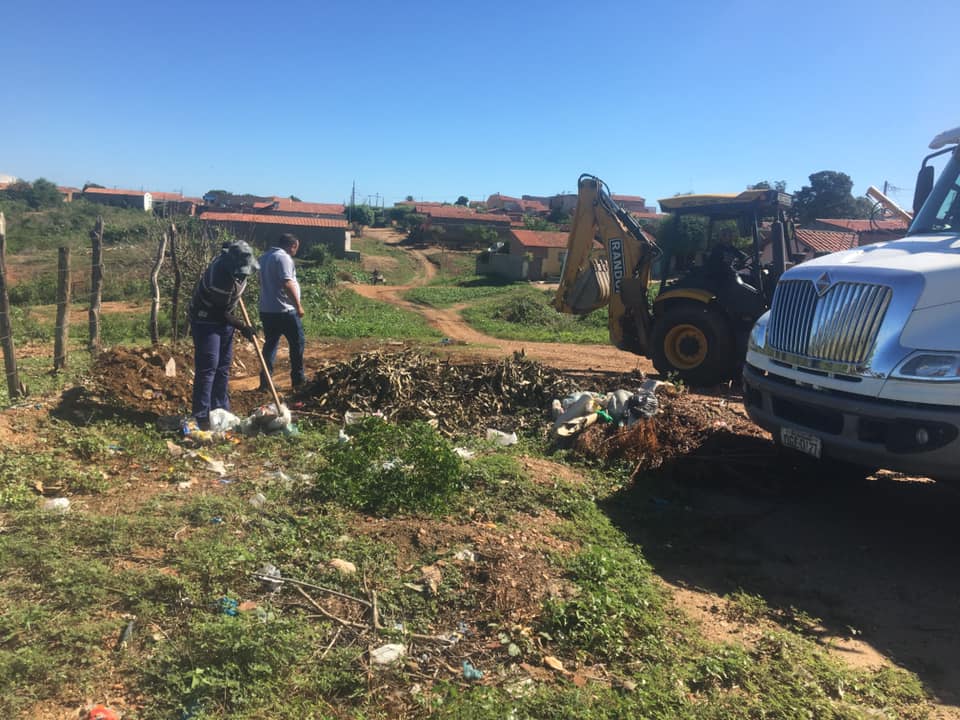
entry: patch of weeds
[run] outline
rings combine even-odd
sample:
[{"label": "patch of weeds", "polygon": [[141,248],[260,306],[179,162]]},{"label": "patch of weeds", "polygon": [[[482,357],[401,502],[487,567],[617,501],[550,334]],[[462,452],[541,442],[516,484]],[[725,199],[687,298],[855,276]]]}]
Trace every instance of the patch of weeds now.
[{"label": "patch of weeds", "polygon": [[756,622],[769,616],[770,610],[764,598],[758,595],[750,594],[742,590],[738,590],[724,597],[729,601],[725,613],[729,620],[739,622]]},{"label": "patch of weeds", "polygon": [[525,512],[535,514],[541,511],[537,485],[527,478],[523,469],[514,456],[500,451],[496,451],[488,454],[479,454],[472,459],[464,463],[464,483],[471,491],[460,496],[458,505],[462,511],[503,522],[511,512]]},{"label": "patch of weeds", "polygon": [[729,645],[720,645],[707,652],[695,660],[688,681],[692,688],[700,692],[719,689],[728,689],[740,685],[748,675],[751,660],[744,647]]},{"label": "patch of weeds", "polygon": [[336,501],[348,507],[379,515],[388,515],[400,512],[436,513],[445,510],[451,498],[460,490],[462,482],[462,464],[449,442],[427,423],[417,421],[406,424],[391,424],[371,416],[351,425],[350,442],[336,444],[328,450],[326,466],[318,472],[316,494],[320,499]]},{"label": "patch of weeds", "polygon": [[79,463],[54,452],[43,452],[23,453],[10,452],[0,455],[0,507],[15,509],[23,509],[36,503],[34,488],[42,486],[59,488],[63,491],[82,494],[94,494],[104,491],[109,485],[97,467]]},{"label": "patch of weeds", "polygon": [[361,677],[345,673],[345,659],[342,655],[319,664],[307,660],[321,643],[317,626],[293,616],[281,616],[278,610],[269,614],[241,613],[234,617],[222,614],[195,614],[173,640],[161,645],[144,670],[144,684],[151,697],[151,715],[155,717],[174,717],[181,713],[201,713],[205,717],[236,716],[275,704],[288,709],[288,699],[295,696],[299,702],[314,701],[328,693],[339,692],[350,697],[360,692]]},{"label": "patch of weeds", "polygon": [[657,634],[663,621],[663,596],[653,583],[649,567],[637,553],[626,547],[590,545],[564,563],[568,576],[581,590],[576,597],[568,600],[550,599],[545,603],[540,630],[557,642],[558,646],[568,652],[586,653],[591,658],[610,660],[622,659],[635,653],[640,646]]}]

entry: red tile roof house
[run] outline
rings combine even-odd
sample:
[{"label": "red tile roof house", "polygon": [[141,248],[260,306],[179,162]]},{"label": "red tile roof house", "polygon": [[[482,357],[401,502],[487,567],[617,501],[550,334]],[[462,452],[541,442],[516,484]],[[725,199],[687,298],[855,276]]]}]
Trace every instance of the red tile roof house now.
[{"label": "red tile roof house", "polygon": [[236,238],[246,240],[256,247],[262,249],[269,247],[281,233],[292,233],[298,237],[301,243],[300,254],[306,254],[314,246],[320,244],[326,245],[336,257],[358,260],[360,255],[351,249],[351,236],[346,219],[287,216],[269,214],[239,213],[206,211],[200,214],[200,221],[224,228]]},{"label": "red tile roof house", "polygon": [[184,196],[180,193],[157,192],[151,191],[154,213],[163,217],[179,216],[195,216],[197,208],[203,205],[203,198],[189,197]]},{"label": "red tile roof house", "polygon": [[544,217],[549,213],[549,207],[539,200],[525,198],[519,199],[499,194],[489,196],[487,203],[487,211],[500,211],[507,215],[515,223],[522,222],[523,217],[528,215]]},{"label": "red tile roof house", "polygon": [[907,224],[901,220],[841,219],[817,219],[810,224],[811,228],[834,231],[843,231],[856,233],[858,240],[857,244],[861,246],[879,242],[897,239],[905,236],[908,228]]},{"label": "red tile roof house", "polygon": [[64,202],[71,202],[76,194],[78,198],[81,194],[81,189],[67,186],[58,186],[57,189],[63,198]]},{"label": "red tile roof house", "polygon": [[[795,228],[797,242],[802,261],[840,251],[857,247],[857,233],[849,232],[829,231],[804,228]],[[761,264],[766,265],[773,262],[772,247],[768,239],[764,239],[761,255]],[[790,254],[797,252],[792,246],[787,249]]]},{"label": "red tile roof house", "polygon": [[496,231],[500,237],[506,237],[510,229],[510,220],[509,216],[486,213],[478,213],[461,206],[446,205],[438,207],[434,206],[416,205],[416,212],[424,215],[426,219],[422,229],[428,233],[433,229],[443,228],[442,241],[447,245],[451,245],[477,247],[477,236],[469,231],[472,228],[488,227]]},{"label": "red tile roof house", "polygon": [[649,211],[645,198],[639,196],[621,195],[612,194],[611,197],[622,209],[630,213],[645,213]]},{"label": "red tile roof house", "polygon": [[87,187],[82,193],[83,198],[96,203],[107,205],[137,209],[147,212],[152,211],[152,196],[149,192],[129,190]]},{"label": "red tile roof house", "polygon": [[514,229],[510,234],[510,243],[509,254],[527,258],[529,263],[528,280],[544,280],[556,278],[560,276],[567,251],[568,233],[552,231],[538,231]]},{"label": "red tile roof house", "polygon": [[335,219],[345,219],[346,207],[342,204],[332,204],[297,201],[286,198],[273,197],[272,201],[259,202],[254,204],[253,209],[258,214],[266,214]]}]

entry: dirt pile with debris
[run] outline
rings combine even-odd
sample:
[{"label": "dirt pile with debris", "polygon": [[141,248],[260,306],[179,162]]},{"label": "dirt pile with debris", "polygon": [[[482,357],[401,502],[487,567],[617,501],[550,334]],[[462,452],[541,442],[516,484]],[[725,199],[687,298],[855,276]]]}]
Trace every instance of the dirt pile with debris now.
[{"label": "dirt pile with debris", "polygon": [[341,421],[345,412],[381,412],[389,420],[414,420],[433,421],[441,432],[449,435],[487,426],[511,432],[541,425],[553,399],[563,397],[576,389],[576,382],[560,372],[517,354],[499,361],[481,361],[454,363],[414,351],[403,351],[398,353],[371,352],[359,354],[350,361],[329,364],[318,370],[313,381],[304,392],[304,409],[334,421]]}]

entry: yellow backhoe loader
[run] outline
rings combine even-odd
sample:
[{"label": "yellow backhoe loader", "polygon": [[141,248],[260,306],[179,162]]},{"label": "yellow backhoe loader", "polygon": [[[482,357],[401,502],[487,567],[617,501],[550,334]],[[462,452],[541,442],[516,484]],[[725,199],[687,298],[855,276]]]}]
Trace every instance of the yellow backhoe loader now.
[{"label": "yellow backhoe loader", "polygon": [[[790,195],[774,190],[749,190],[736,195],[690,195],[661,200],[661,207],[675,216],[696,215],[707,218],[705,243],[692,265],[680,272],[673,270],[672,258],[661,250],[653,236],[613,200],[605,183],[595,176],[584,174],[578,180],[578,201],[567,243],[567,255],[553,306],[560,312],[582,315],[607,305],[609,314],[609,334],[613,346],[650,358],[659,372],[665,375],[676,375],[689,384],[705,387],[734,377],[745,356],[747,336],[755,320],[769,308],[775,284],[788,265],[799,258],[786,252],[793,230],[785,215],[793,202]],[[736,221],[737,236],[749,238],[750,251],[741,250],[731,239],[714,232],[717,221]],[[771,262],[761,265],[761,253],[767,242],[771,245]],[[654,271],[660,276],[659,283],[654,282]]]}]

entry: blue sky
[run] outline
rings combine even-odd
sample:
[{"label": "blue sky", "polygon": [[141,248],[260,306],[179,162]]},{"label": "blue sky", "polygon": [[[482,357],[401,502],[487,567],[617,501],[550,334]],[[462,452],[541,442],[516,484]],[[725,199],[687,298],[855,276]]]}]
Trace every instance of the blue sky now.
[{"label": "blue sky", "polygon": [[761,179],[784,180],[795,193],[816,170],[842,170],[853,178],[857,195],[886,181],[903,190],[892,197],[909,206],[915,174],[928,143],[937,132],[960,125],[956,0],[764,2],[431,2],[181,2],[9,2],[4,9],[3,109],[0,113],[0,173],[79,186],[90,180],[107,186],[200,194],[213,188],[326,202],[345,201],[355,181],[358,199],[392,203],[409,195],[426,200],[484,199],[492,193],[547,195],[576,189],[577,176],[587,171],[604,179],[614,193],[657,199],[681,192],[736,192]]}]

